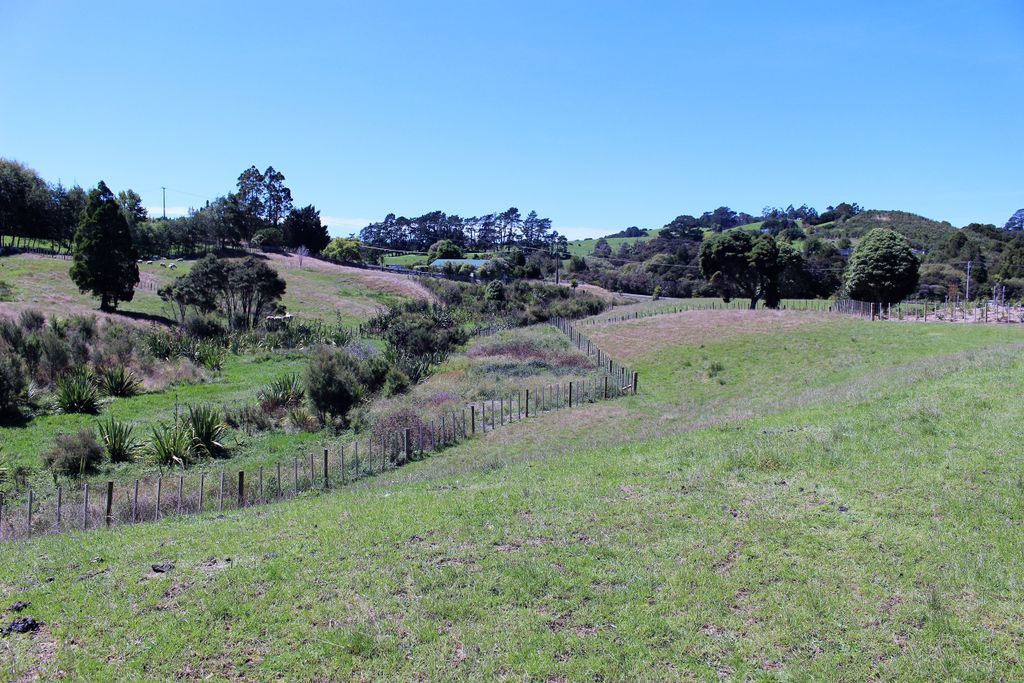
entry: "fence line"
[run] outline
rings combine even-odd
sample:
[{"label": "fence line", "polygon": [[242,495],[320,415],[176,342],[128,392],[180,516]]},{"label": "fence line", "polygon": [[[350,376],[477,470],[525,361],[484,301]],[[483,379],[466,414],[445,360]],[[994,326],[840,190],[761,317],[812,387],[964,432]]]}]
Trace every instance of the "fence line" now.
[{"label": "fence line", "polygon": [[326,442],[319,450],[248,470],[223,467],[218,471],[192,473],[169,471],[129,481],[86,482],[75,486],[58,486],[45,492],[28,487],[23,498],[9,501],[0,492],[0,541],[23,538],[35,535],[104,528],[155,521],[166,517],[225,511],[272,503],[311,491],[324,491],[390,470],[490,431],[554,411],[617,398],[637,391],[637,373],[611,359],[563,319],[552,323],[567,334],[580,351],[597,358],[597,372],[576,380],[538,386],[524,386],[512,394],[474,403],[395,426],[374,425],[364,435]]},{"label": "fence line", "polygon": [[905,301],[893,304],[852,300],[834,301],[829,310],[836,313],[858,316],[874,320],[921,321],[972,323],[1024,323],[1024,307],[1001,304],[994,304],[988,301],[976,302],[954,301],[941,302],[919,301]]}]

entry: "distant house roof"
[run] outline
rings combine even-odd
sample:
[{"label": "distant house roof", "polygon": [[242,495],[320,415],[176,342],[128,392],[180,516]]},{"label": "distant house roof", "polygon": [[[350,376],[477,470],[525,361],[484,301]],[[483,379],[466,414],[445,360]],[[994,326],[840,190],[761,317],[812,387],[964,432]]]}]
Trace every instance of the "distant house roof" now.
[{"label": "distant house roof", "polygon": [[486,259],[461,259],[446,258],[442,259],[436,259],[430,263],[430,267],[435,267],[442,268],[450,263],[454,267],[460,267],[464,265],[468,265],[474,268],[480,268],[489,261]]}]

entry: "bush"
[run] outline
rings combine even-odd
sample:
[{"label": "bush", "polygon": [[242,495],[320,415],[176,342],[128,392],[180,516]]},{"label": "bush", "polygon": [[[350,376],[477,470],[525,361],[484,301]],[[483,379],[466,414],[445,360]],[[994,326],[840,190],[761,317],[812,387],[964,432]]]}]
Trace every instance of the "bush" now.
[{"label": "bush", "polygon": [[411,383],[409,377],[399,368],[395,366],[389,366],[385,377],[383,390],[385,395],[389,397],[405,392],[409,387]]},{"label": "bush", "polygon": [[63,413],[97,413],[99,406],[99,393],[88,371],[79,371],[62,377],[58,380],[55,397],[57,405]]},{"label": "bush", "polygon": [[98,376],[98,384],[105,395],[113,397],[130,397],[137,395],[141,383],[136,375],[131,371],[122,366],[103,369]]},{"label": "bush", "polygon": [[352,408],[360,401],[364,394],[364,388],[360,378],[359,362],[343,351],[326,347],[319,347],[309,361],[305,375],[305,390],[317,411],[323,416],[328,415],[344,419]]},{"label": "bush", "polygon": [[55,447],[50,451],[43,454],[43,460],[46,467],[50,469],[55,479],[59,476],[65,476],[74,478],[98,472],[103,460],[104,452],[102,446],[98,443],[94,432],[90,429],[84,429],[74,434],[62,434],[57,436]]},{"label": "bush", "polygon": [[192,436],[194,454],[198,457],[216,457],[222,455],[226,450],[221,441],[226,428],[219,411],[211,406],[201,406],[195,407],[189,406],[189,412],[187,417],[183,417],[182,420]]},{"label": "bush", "polygon": [[35,332],[41,330],[45,324],[45,316],[40,311],[33,309],[24,309],[19,316],[19,326],[26,332]]},{"label": "bush", "polygon": [[222,337],[227,334],[226,328],[216,319],[211,316],[205,315],[192,314],[187,316],[183,324],[183,329],[191,336],[201,339],[208,339]]},{"label": "bush", "polygon": [[6,345],[0,343],[0,413],[10,413],[16,411],[22,400],[28,385],[28,375],[24,362]]},{"label": "bush", "polygon": [[303,399],[305,393],[301,380],[297,374],[289,374],[273,381],[262,389],[258,395],[262,409],[266,412],[273,412],[280,408],[285,408],[299,405]]},{"label": "bush", "polygon": [[659,300],[662,294],[662,289],[661,285],[657,285],[654,289],[651,298],[651,302]]},{"label": "bush", "polygon": [[161,424],[152,428],[152,437],[146,450],[147,460],[161,469],[177,466],[183,468],[187,467],[191,463],[194,453],[194,444],[192,432],[181,420],[175,420],[168,424]]},{"label": "bush", "polygon": [[99,428],[100,439],[106,452],[107,456],[112,463],[119,463],[132,461],[142,446],[134,439],[134,427],[131,423],[118,422],[111,416],[109,419],[100,423]]}]

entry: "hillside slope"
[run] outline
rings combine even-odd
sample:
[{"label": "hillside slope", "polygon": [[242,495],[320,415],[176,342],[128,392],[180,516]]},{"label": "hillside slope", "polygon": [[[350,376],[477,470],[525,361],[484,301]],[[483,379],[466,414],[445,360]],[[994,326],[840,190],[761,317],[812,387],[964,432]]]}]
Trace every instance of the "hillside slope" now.
[{"label": "hillside slope", "polygon": [[821,231],[829,236],[856,239],[862,237],[875,228],[888,228],[906,236],[913,248],[929,251],[943,246],[957,229],[949,223],[936,221],[911,213],[900,211],[885,211],[871,210],[862,212],[840,223]]},{"label": "hillside slope", "polygon": [[[1018,678],[1024,674],[1024,603],[1016,582],[1024,567],[1024,510],[1015,427],[1023,419],[1021,333],[1013,328],[891,325],[797,314],[696,312],[604,326],[595,335],[642,371],[641,396],[523,422],[342,492],[229,514],[226,519],[190,518],[89,535],[74,534],[7,546],[0,555],[0,595],[7,604],[22,600],[45,625],[36,635],[9,637],[4,669],[18,676],[67,674],[92,680],[189,678],[530,679],[546,680],[732,678]],[[175,565],[163,574],[150,569],[159,562]]]}]

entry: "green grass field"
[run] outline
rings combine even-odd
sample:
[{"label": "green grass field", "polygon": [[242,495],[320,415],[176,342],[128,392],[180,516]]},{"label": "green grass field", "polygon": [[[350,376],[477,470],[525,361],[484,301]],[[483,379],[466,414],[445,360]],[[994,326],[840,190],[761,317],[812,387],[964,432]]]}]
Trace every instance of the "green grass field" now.
[{"label": "green grass field", "polygon": [[[669,315],[638,322],[594,326],[590,336],[641,372],[641,395],[529,420],[341,491],[247,511],[14,543],[0,553],[0,595],[5,602],[29,601],[25,613],[46,623],[34,636],[9,636],[0,652],[0,669],[8,676],[100,680],[195,678],[662,680],[727,678],[779,680],[1016,679],[1023,675],[1024,609],[1021,587],[1024,506],[1018,424],[1024,419],[1022,332],[1014,327],[886,324],[792,312],[715,311]],[[163,575],[149,569],[162,561],[176,566]]]}]

